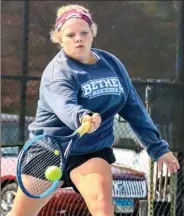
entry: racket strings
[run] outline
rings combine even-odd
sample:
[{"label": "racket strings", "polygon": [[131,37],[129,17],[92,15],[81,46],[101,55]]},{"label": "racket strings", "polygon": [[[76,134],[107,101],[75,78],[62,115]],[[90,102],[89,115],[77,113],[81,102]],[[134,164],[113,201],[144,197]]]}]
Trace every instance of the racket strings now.
[{"label": "racket strings", "polygon": [[29,193],[33,195],[38,196],[41,194],[45,193],[45,191],[46,191],[52,186],[52,182],[44,180],[39,179],[32,176],[24,175],[22,175],[22,180],[24,184],[24,186]]},{"label": "racket strings", "polygon": [[47,137],[40,140],[39,140],[30,146],[25,154],[22,158],[22,167],[21,171],[22,175],[22,179],[24,186],[29,193],[34,195],[38,195],[43,193],[49,189],[52,186],[53,182],[46,179],[45,176],[45,172],[48,167],[53,165],[56,166],[60,167],[62,163],[62,154],[57,142],[54,140],[48,137]]}]

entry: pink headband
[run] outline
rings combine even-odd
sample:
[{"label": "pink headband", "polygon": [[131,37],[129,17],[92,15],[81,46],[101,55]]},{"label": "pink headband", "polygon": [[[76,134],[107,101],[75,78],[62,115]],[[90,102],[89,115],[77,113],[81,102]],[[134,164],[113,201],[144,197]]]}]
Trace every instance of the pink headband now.
[{"label": "pink headband", "polygon": [[57,27],[55,28],[59,31],[62,26],[65,22],[71,18],[79,18],[85,20],[90,26],[92,25],[92,21],[90,15],[89,17],[88,13],[83,10],[84,11],[75,10],[77,9],[74,9],[70,10],[64,13],[58,18],[57,18],[55,27]]}]

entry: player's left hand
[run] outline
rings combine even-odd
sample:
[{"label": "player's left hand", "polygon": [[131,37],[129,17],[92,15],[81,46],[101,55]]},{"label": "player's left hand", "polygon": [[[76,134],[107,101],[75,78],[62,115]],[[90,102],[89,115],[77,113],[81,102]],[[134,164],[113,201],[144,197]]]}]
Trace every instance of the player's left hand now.
[{"label": "player's left hand", "polygon": [[173,152],[169,152],[167,153],[166,153],[159,158],[158,161],[158,168],[160,169],[162,165],[162,163],[165,163],[169,171],[169,172],[174,173],[175,173],[179,170],[177,169],[180,169],[180,166],[177,159],[176,158],[172,153]]}]

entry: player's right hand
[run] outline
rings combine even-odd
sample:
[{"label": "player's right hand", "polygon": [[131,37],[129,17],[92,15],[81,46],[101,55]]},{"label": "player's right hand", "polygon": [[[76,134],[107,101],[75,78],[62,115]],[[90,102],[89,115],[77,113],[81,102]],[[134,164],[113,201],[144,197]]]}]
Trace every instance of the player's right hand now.
[{"label": "player's right hand", "polygon": [[92,116],[88,115],[84,115],[82,119],[82,123],[85,123],[87,121],[91,122],[91,127],[88,133],[92,133],[98,129],[102,121],[100,114],[96,113],[95,114],[94,112]]}]

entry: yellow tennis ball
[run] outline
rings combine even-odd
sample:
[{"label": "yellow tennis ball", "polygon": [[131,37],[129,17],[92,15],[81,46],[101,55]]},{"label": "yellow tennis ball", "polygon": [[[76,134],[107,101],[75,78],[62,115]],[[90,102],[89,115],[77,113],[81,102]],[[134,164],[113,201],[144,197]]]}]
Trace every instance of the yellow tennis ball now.
[{"label": "yellow tennis ball", "polygon": [[45,172],[45,176],[47,180],[54,181],[60,180],[60,179],[62,176],[62,171],[59,167],[55,166],[51,166],[47,168]]},{"label": "yellow tennis ball", "polygon": [[58,150],[55,150],[54,153],[57,157],[60,153]]}]

